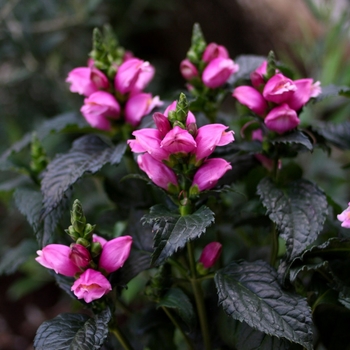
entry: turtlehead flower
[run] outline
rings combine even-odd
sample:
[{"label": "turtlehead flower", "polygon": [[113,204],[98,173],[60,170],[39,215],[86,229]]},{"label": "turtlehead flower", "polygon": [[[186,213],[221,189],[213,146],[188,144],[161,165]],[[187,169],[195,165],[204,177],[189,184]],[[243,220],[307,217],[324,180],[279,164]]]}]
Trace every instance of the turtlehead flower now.
[{"label": "turtlehead flower", "polygon": [[337,215],[337,219],[342,222],[341,226],[346,228],[350,228],[350,201],[348,204],[348,208],[344,210],[341,214]]},{"label": "turtlehead flower", "polygon": [[279,104],[283,103],[289,100],[297,89],[297,87],[294,82],[290,79],[284,76],[284,75],[280,73],[275,75],[267,81],[263,91],[263,97],[268,101],[273,102]]},{"label": "turtlehead flower", "polygon": [[88,269],[76,280],[71,288],[71,290],[75,295],[79,299],[84,299],[85,302],[88,303],[92,302],[94,300],[99,299],[103,296],[111,291],[112,289],[110,282],[107,279],[101,272],[92,269]]},{"label": "turtlehead flower", "polygon": [[217,88],[225,84],[232,74],[238,71],[239,67],[233,60],[226,58],[218,57],[209,62],[209,63],[204,70],[202,76],[202,80],[205,85],[210,88],[213,89]]},{"label": "turtlehead flower", "polygon": [[160,144],[161,147],[171,154],[182,153],[186,154],[192,152],[197,146],[197,145],[192,135],[186,130],[178,126],[176,126],[169,131],[163,139]]},{"label": "turtlehead flower", "polygon": [[111,129],[111,124],[110,119],[118,119],[120,115],[120,107],[117,101],[112,94],[103,91],[99,91],[92,94],[87,98],[85,98],[84,103],[80,110],[86,120],[92,127],[103,130],[107,130],[107,131]]},{"label": "turtlehead flower", "polygon": [[250,78],[253,86],[258,89],[263,85],[265,84],[264,75],[267,74],[267,61],[264,61],[259,67],[250,74]]},{"label": "turtlehead flower", "polygon": [[79,244],[73,243],[72,243],[70,247],[70,252],[69,257],[72,262],[79,267],[83,268],[87,267],[90,263],[91,259],[91,256],[89,250],[85,247]]},{"label": "turtlehead flower", "polygon": [[37,251],[38,256],[35,260],[40,264],[45,267],[49,269],[53,269],[57,273],[64,275],[64,276],[73,277],[76,273],[81,272],[80,268],[70,258],[71,249],[67,246],[59,244],[49,244],[42,249]]},{"label": "turtlehead flower", "polygon": [[295,110],[290,108],[286,103],[274,108],[270,111],[264,120],[264,122],[268,129],[276,132],[282,134],[288,131],[293,129],[299,125],[300,121],[297,114]]},{"label": "turtlehead flower", "polygon": [[194,64],[188,59],[184,59],[180,64],[180,71],[185,80],[190,80],[196,77],[198,77],[198,70]]},{"label": "turtlehead flower", "polygon": [[218,242],[212,242],[208,244],[204,247],[204,248],[199,259],[199,262],[207,269],[208,269],[214,266],[216,262],[219,258],[221,254],[222,248],[222,244]]},{"label": "turtlehead flower", "polygon": [[224,58],[229,58],[229,54],[227,50],[224,46],[216,44],[217,43],[211,43],[207,45],[204,52],[202,56],[202,60],[207,63],[208,63],[215,59],[219,57]]},{"label": "turtlehead flower", "polygon": [[235,89],[232,95],[234,97],[243,105],[247,107],[255,113],[260,116],[264,116],[266,113],[268,106],[265,99],[264,98],[261,93],[254,88],[249,86],[240,86],[236,88]]}]

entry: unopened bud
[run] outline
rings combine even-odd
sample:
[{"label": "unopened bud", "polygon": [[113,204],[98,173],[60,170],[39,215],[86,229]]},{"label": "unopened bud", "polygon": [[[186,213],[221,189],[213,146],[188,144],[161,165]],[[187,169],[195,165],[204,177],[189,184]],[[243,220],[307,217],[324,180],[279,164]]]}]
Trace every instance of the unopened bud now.
[{"label": "unopened bud", "polygon": [[92,225],[88,223],[85,226],[84,232],[84,236],[83,237],[88,240],[90,241],[92,237],[93,232],[96,226],[97,225]]},{"label": "unopened bud", "polygon": [[88,247],[90,246],[90,242],[84,238],[81,237],[77,239],[76,243],[85,246],[83,247]]},{"label": "unopened bud", "polygon": [[85,229],[86,221],[82,207],[80,201],[76,199],[73,204],[73,209],[71,212],[71,222],[75,230],[81,234],[83,234]]},{"label": "unopened bud", "polygon": [[221,243],[217,242],[212,242],[205,246],[199,259],[199,263],[201,263],[204,267],[204,268],[208,269],[215,265],[216,262],[219,258],[221,254],[222,248],[222,247]]},{"label": "unopened bud", "polygon": [[102,245],[98,242],[94,242],[91,244],[91,248],[90,248],[92,256],[95,257],[96,257],[101,254],[102,249]]},{"label": "unopened bud", "polygon": [[89,250],[84,246],[80,244],[78,244],[72,243],[70,247],[71,250],[69,256],[70,260],[73,261],[76,266],[83,268],[87,267],[90,263],[91,257]]},{"label": "unopened bud", "polygon": [[79,238],[80,238],[80,234],[77,232],[75,230],[72,225],[70,225],[67,230],[64,231],[75,241]]}]

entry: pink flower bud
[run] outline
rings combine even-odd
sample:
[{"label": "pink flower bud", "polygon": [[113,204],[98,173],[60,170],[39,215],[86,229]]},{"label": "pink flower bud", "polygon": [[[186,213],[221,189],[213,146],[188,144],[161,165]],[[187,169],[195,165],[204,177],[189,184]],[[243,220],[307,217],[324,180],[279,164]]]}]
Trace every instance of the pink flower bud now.
[{"label": "pink flower bud", "polygon": [[208,269],[215,265],[216,262],[219,258],[221,254],[222,249],[222,245],[218,242],[212,242],[207,245],[204,248],[199,259],[199,262],[202,263],[205,268]]},{"label": "pink flower bud", "polygon": [[269,112],[264,121],[264,122],[268,129],[276,132],[282,134],[298,126],[300,122],[297,114],[295,110],[292,109],[285,103],[280,106],[274,108]]},{"label": "pink flower bud", "polygon": [[263,76],[267,73],[267,61],[264,61],[259,67],[250,74],[250,76],[252,84],[255,88],[258,88],[266,83]]},{"label": "pink flower bud", "polygon": [[153,119],[160,134],[160,138],[164,138],[167,133],[171,130],[171,125],[167,117],[164,115],[158,112],[157,112],[153,114]]},{"label": "pink flower bud", "polygon": [[66,78],[66,82],[70,83],[70,91],[78,93],[82,95],[89,96],[93,93],[101,89],[107,89],[109,86],[108,78],[100,71],[94,67],[79,67],[74,69],[68,73],[68,77]]},{"label": "pink flower bud", "polygon": [[210,124],[199,127],[195,140],[197,144],[197,147],[194,152],[196,156],[196,161],[203,159],[207,157],[214,152],[216,146],[223,146],[228,144],[234,141],[233,131],[224,131],[229,128],[225,125],[219,124]]},{"label": "pink flower bud", "polygon": [[342,222],[341,226],[346,228],[350,228],[350,201],[348,204],[348,208],[344,210],[341,214],[337,215],[337,219]]},{"label": "pink flower bud", "polygon": [[107,279],[101,272],[91,269],[87,269],[74,283],[71,289],[75,295],[79,299],[84,299],[85,303],[89,303],[94,300],[100,299],[104,295],[110,292],[112,289],[110,282]]},{"label": "pink flower bud", "polygon": [[263,133],[261,129],[257,129],[253,131],[252,134],[252,140],[257,140],[261,142],[263,141]]},{"label": "pink flower bud", "polygon": [[103,91],[99,91],[92,94],[87,98],[85,98],[84,103],[80,110],[86,120],[92,127],[103,130],[110,130],[111,126],[111,123],[109,119],[118,119],[120,114],[120,107],[117,101],[113,95],[109,93]]},{"label": "pink flower bud", "polygon": [[107,272],[107,273],[111,273],[121,268],[129,256],[131,248],[132,242],[132,236],[121,236],[106,242],[103,247],[99,260],[98,266]]},{"label": "pink flower bud", "polygon": [[138,156],[137,161],[139,166],[141,170],[145,172],[152,181],[158,186],[166,190],[169,188],[169,184],[178,185],[177,178],[174,172],[162,162],[155,159],[147,153]]},{"label": "pink flower bud", "polygon": [[297,88],[297,89],[294,93],[286,102],[289,106],[290,108],[295,110],[297,111],[301,108],[308,102],[311,97],[316,97],[321,91],[319,85],[313,85],[313,79],[309,78],[307,78],[303,79],[295,80],[294,83]]},{"label": "pink flower bud", "polygon": [[229,170],[232,169],[231,165],[225,160],[221,158],[212,158],[205,160],[201,167],[196,172],[193,179],[192,186],[198,186],[199,191],[209,190],[215,186],[220,178]]},{"label": "pink flower bud", "polygon": [[226,83],[232,74],[238,71],[239,67],[233,60],[220,57],[212,60],[203,71],[202,78],[203,83],[208,87],[214,89],[219,87]]},{"label": "pink flower bud", "polygon": [[283,103],[289,100],[293,95],[297,88],[292,80],[279,73],[275,75],[267,81],[263,91],[263,97],[268,101],[273,102],[279,104]]},{"label": "pink flower bud", "polygon": [[132,152],[137,153],[142,153],[146,152],[150,154],[153,158],[160,161],[165,160],[169,158],[170,152],[166,151],[165,149],[161,148],[161,137],[160,132],[156,129],[147,128],[143,129],[137,130],[132,133],[136,139],[134,140],[128,140],[127,142],[131,148]]},{"label": "pink flower bud", "polygon": [[150,113],[152,109],[163,104],[159,99],[158,95],[153,98],[150,93],[138,93],[138,94],[131,96],[128,100],[125,106],[125,121],[135,127],[138,126],[141,121],[142,117],[143,117]]},{"label": "pink flower bud", "polygon": [[98,234],[93,234],[93,242],[97,243],[95,242],[97,242],[101,244],[101,248],[102,247],[107,243],[107,240],[102,237],[97,235]]},{"label": "pink flower bud", "polygon": [[[164,112],[164,116],[168,117],[168,112],[171,111],[176,111],[177,101],[175,100],[168,106]],[[196,119],[192,112],[190,110],[187,115],[186,124],[187,127],[189,124],[196,123]]]},{"label": "pink flower bud", "polygon": [[57,273],[61,274],[65,276],[72,277],[78,272],[80,272],[80,269],[69,257],[71,251],[69,247],[64,245],[58,244],[49,244],[42,249],[37,251],[38,256],[35,260],[43,266],[47,268],[52,269]]},{"label": "pink flower bud", "polygon": [[188,59],[184,59],[180,64],[180,71],[185,80],[190,80],[198,76],[198,70],[194,64],[189,60]]},{"label": "pink flower bud", "polygon": [[69,257],[73,263],[77,266],[81,268],[84,268],[88,266],[90,262],[91,258],[91,256],[89,250],[85,247],[83,245],[79,244],[72,243],[70,246],[70,252]]},{"label": "pink flower bud", "polygon": [[267,110],[267,104],[265,100],[261,94],[255,88],[248,86],[238,86],[234,91],[232,96],[236,98],[241,104],[246,106],[255,113],[260,116],[264,116]]},{"label": "pink flower bud", "polygon": [[202,59],[204,62],[208,63],[215,59],[215,58],[219,58],[219,57],[227,59],[229,56],[227,49],[223,46],[219,45],[215,43],[211,43],[207,45],[203,54]]},{"label": "pink flower bud", "polygon": [[178,126],[176,126],[170,130],[161,142],[161,147],[167,151],[172,154],[179,153],[189,153],[196,148],[197,145],[192,135],[187,131]]},{"label": "pink flower bud", "polygon": [[123,94],[130,93],[134,94],[141,91],[146,87],[153,77],[155,72],[154,67],[149,64],[151,63],[135,58],[130,58],[121,64],[121,65],[118,69],[115,79],[115,89]]}]

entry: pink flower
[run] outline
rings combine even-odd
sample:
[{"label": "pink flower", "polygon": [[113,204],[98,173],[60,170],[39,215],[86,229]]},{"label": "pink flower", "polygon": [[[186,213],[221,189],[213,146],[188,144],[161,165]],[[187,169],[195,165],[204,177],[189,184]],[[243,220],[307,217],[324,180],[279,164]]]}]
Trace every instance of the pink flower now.
[{"label": "pink flower", "polygon": [[107,279],[101,272],[91,269],[87,269],[74,283],[71,289],[74,293],[78,299],[84,299],[85,303],[89,303],[94,300],[99,299],[104,295],[110,292],[112,289],[110,282]]},{"label": "pink flower", "polygon": [[204,248],[199,259],[199,262],[202,263],[205,268],[208,269],[215,265],[216,262],[219,258],[221,254],[222,248],[222,244],[218,242],[212,242],[208,244],[204,247]]},{"label": "pink flower", "polygon": [[267,128],[280,134],[282,134],[294,128],[299,125],[300,121],[297,114],[295,110],[291,108],[285,103],[280,106],[274,108],[269,112],[264,121]]},{"label": "pink flower", "polygon": [[163,102],[159,100],[159,96],[152,97],[152,94],[148,93],[138,93],[138,94],[131,96],[128,100],[125,106],[125,121],[135,127],[139,124],[142,118],[143,117],[150,113],[152,109],[163,104]]},{"label": "pink flower", "polygon": [[176,126],[170,130],[161,142],[161,147],[171,154],[178,153],[189,153],[196,148],[197,145],[192,135],[187,131],[178,126]]},{"label": "pink flower", "polygon": [[217,88],[222,85],[225,84],[232,74],[238,71],[239,67],[233,60],[225,58],[219,57],[212,60],[203,71],[202,78],[203,83],[208,87],[213,89]]},{"label": "pink flower", "polygon": [[150,154],[154,158],[160,161],[165,160],[169,158],[170,153],[161,147],[161,141],[162,141],[160,132],[156,129],[146,128],[144,129],[136,130],[131,134],[135,136],[135,140],[128,140],[127,142],[131,148],[132,152],[137,153],[142,153],[146,152]]},{"label": "pink flower", "polygon": [[224,58],[229,58],[229,55],[227,49],[223,46],[219,45],[215,43],[211,43],[207,45],[204,52],[202,56],[202,60],[207,63],[211,62],[214,59],[219,57]]},{"label": "pink flower", "polygon": [[137,161],[140,169],[144,171],[153,182],[158,186],[166,190],[168,190],[170,183],[176,186],[178,185],[177,178],[174,172],[162,162],[155,159],[147,153],[138,156]]},{"label": "pink flower", "polygon": [[225,160],[221,158],[211,158],[206,160],[205,160],[201,167],[196,172],[193,179],[192,186],[198,186],[199,191],[207,190],[212,188],[216,185],[218,180],[229,170],[232,169],[231,165]]},{"label": "pink flower", "polygon": [[253,131],[252,134],[252,140],[257,140],[261,142],[263,141],[263,133],[261,129],[257,129]]},{"label": "pink flower", "polygon": [[118,119],[120,114],[120,107],[117,101],[112,94],[103,91],[99,91],[92,94],[87,98],[85,98],[84,103],[80,110],[86,120],[92,127],[103,130],[110,130],[111,126],[111,123],[109,119]]},{"label": "pink flower", "polygon": [[82,95],[89,96],[93,93],[102,89],[108,89],[109,85],[108,78],[101,71],[94,67],[79,67],[74,69],[68,73],[68,77],[66,78],[66,82],[70,83],[70,91],[78,93]]},{"label": "pink flower", "polygon": [[267,61],[264,61],[259,67],[250,74],[251,81],[253,86],[258,89],[261,86],[265,84],[264,75],[267,74]]},{"label": "pink flower", "polygon": [[198,76],[198,71],[195,65],[188,59],[184,59],[180,64],[180,71],[185,80],[190,80]]},{"label": "pink flower", "polygon": [[166,135],[171,129],[171,125],[167,117],[164,115],[158,112],[157,112],[153,114],[153,119],[159,132],[161,138],[164,138]]},{"label": "pink flower", "polygon": [[137,58],[130,58],[121,64],[121,65],[118,69],[115,79],[115,89],[123,94],[130,93],[134,94],[143,90],[154,76],[155,71],[153,66],[151,66],[149,62],[144,61]]},{"label": "pink flower", "polygon": [[246,106],[255,113],[260,116],[264,116],[267,110],[267,104],[261,93],[256,90],[255,88],[248,86],[238,86],[234,91],[232,96],[236,98],[240,103]]},{"label": "pink flower", "polygon": [[52,269],[57,273],[64,275],[64,276],[73,277],[76,273],[81,271],[79,267],[69,258],[71,251],[69,247],[64,245],[58,244],[49,244],[42,249],[37,251],[38,256],[35,260],[43,266],[47,268]]},{"label": "pink flower", "polygon": [[263,97],[268,101],[273,102],[279,104],[283,103],[289,100],[293,95],[297,88],[292,80],[279,73],[275,75],[267,81],[263,91]]},{"label": "pink flower", "polygon": [[346,228],[350,228],[350,201],[348,204],[348,208],[344,210],[341,214],[337,215],[337,219],[342,222],[341,226]]},{"label": "pink flower", "polygon": [[102,237],[97,235],[98,234],[93,234],[93,242],[95,243],[97,242],[101,244],[101,248],[102,247],[107,243],[107,240]]},{"label": "pink flower", "polygon": [[197,147],[194,152],[196,156],[196,161],[203,159],[207,157],[214,152],[216,146],[223,146],[228,144],[234,141],[233,131],[224,131],[229,128],[225,125],[219,124],[210,124],[199,127],[195,140],[197,144]]},{"label": "pink flower", "polygon": [[104,269],[107,273],[111,273],[121,268],[129,256],[131,248],[132,242],[132,236],[121,236],[106,242],[103,246],[99,261],[98,267]]},{"label": "pink flower", "polygon": [[307,78],[303,79],[295,80],[294,83],[296,85],[297,89],[294,93],[286,102],[288,104],[290,108],[295,110],[297,111],[307,103],[311,97],[317,97],[320,92],[321,94],[321,89],[319,86],[319,82],[316,83],[316,85],[313,85],[313,79],[309,78]]},{"label": "pink flower", "polygon": [[89,250],[85,247],[79,244],[73,243],[72,243],[70,247],[70,252],[69,257],[72,262],[77,266],[83,268],[87,267],[90,263],[91,257]]}]

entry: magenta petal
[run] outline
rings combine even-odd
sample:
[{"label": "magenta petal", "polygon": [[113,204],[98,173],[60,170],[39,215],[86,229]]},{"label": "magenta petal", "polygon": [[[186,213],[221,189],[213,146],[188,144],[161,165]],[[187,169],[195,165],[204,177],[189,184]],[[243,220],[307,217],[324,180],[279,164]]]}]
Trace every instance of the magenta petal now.
[{"label": "magenta petal", "polygon": [[208,244],[204,247],[204,248],[199,259],[199,262],[202,263],[205,268],[208,269],[215,265],[216,262],[219,258],[221,254],[222,248],[222,244],[218,242],[212,242]]},{"label": "magenta petal", "polygon": [[348,203],[348,208],[344,210],[341,214],[337,215],[337,219],[342,222],[341,226],[346,228],[350,228],[350,203]]},{"label": "magenta petal", "polygon": [[98,91],[98,88],[90,78],[91,70],[89,67],[77,67],[68,73],[68,75],[66,79],[66,82],[70,83],[70,91],[73,92],[86,96],[90,96],[94,92]]},{"label": "magenta petal", "polygon": [[297,114],[295,110],[291,109],[286,103],[280,106],[276,107],[269,112],[264,121],[264,122],[268,129],[276,132],[282,134],[294,128],[299,125],[300,121]]},{"label": "magenta petal", "polygon": [[267,110],[267,104],[261,93],[256,90],[255,88],[248,86],[238,86],[234,91],[232,96],[236,98],[241,104],[246,106],[247,107],[255,113],[260,116],[264,116]]},{"label": "magenta petal", "polygon": [[132,242],[132,236],[122,236],[111,240],[104,244],[99,260],[99,268],[103,269],[108,273],[114,272],[123,266],[124,262],[126,261],[129,256],[131,248]]},{"label": "magenta petal", "polygon": [[279,104],[283,103],[289,100],[297,89],[297,88],[292,80],[279,73],[275,75],[267,81],[263,91],[263,97],[268,101],[273,102]]},{"label": "magenta petal", "polygon": [[181,61],[180,66],[180,71],[184,79],[189,80],[193,79],[193,78],[198,76],[198,71],[195,65],[188,60],[189,59],[184,59],[186,60]]},{"label": "magenta petal", "polygon": [[264,61],[259,67],[250,74],[250,76],[252,84],[255,88],[259,88],[261,86],[265,84],[264,76],[267,72],[267,61]]},{"label": "magenta petal", "polygon": [[95,242],[97,242],[101,244],[101,248],[102,247],[107,243],[107,240],[106,239],[102,237],[97,235],[98,234],[93,234],[93,242],[97,243]]},{"label": "magenta petal", "polygon": [[161,147],[167,151],[172,154],[179,153],[189,153],[196,148],[197,145],[192,135],[187,131],[178,126],[176,126],[170,130],[161,142]]},{"label": "magenta petal", "polygon": [[164,115],[158,112],[157,112],[153,114],[153,119],[160,134],[160,137],[163,138],[171,129],[171,125],[167,117]]},{"label": "magenta petal", "polygon": [[202,56],[202,60],[207,63],[208,63],[214,59],[219,58],[217,57],[225,58],[225,59],[229,58],[229,55],[227,50],[224,46],[216,44],[217,43],[209,43],[206,47],[204,52]]},{"label": "magenta petal", "polygon": [[295,80],[294,83],[296,85],[297,89],[294,93],[286,102],[289,106],[292,110],[293,109],[297,111],[306,104],[309,100],[311,96],[311,89],[313,81],[313,80],[309,78],[307,78],[303,79]]}]

